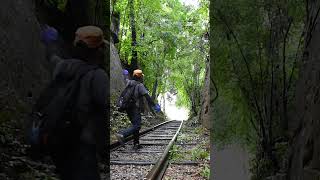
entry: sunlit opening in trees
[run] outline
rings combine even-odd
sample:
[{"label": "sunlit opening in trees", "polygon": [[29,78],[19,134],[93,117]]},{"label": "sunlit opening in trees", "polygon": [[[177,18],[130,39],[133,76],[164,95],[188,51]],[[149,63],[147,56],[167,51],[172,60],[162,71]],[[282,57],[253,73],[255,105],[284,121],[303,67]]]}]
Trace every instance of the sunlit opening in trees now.
[{"label": "sunlit opening in trees", "polygon": [[177,95],[168,92],[158,97],[158,102],[159,100],[162,109],[167,116],[169,120],[187,120],[189,116],[189,112],[187,108],[183,107],[177,107],[176,105],[177,99]]},{"label": "sunlit opening in trees", "polygon": [[199,6],[199,1],[197,0],[180,0],[182,3],[188,6],[192,6],[198,8]]}]

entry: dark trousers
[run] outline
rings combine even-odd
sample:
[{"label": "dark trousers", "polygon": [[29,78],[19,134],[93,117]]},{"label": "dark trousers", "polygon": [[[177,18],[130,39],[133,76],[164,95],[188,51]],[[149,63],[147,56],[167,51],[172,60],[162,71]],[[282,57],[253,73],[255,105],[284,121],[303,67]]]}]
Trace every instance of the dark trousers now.
[{"label": "dark trousers", "polygon": [[132,108],[127,110],[127,114],[130,120],[132,125],[128,128],[121,131],[121,134],[125,137],[129,137],[127,136],[133,135],[134,139],[134,144],[139,144],[139,131],[141,128],[141,116],[140,112],[138,108]]},{"label": "dark trousers", "polygon": [[56,168],[61,180],[100,180],[99,170],[98,165],[98,161],[96,155],[96,146],[82,143],[77,144],[79,145],[71,145],[73,146],[67,145],[66,147],[55,150],[52,155],[52,158],[56,166]]}]

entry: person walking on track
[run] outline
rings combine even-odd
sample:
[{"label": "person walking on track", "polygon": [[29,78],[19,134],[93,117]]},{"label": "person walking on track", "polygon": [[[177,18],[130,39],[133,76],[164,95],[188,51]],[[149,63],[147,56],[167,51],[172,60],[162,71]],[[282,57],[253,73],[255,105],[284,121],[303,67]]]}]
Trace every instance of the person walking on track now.
[{"label": "person walking on track", "polygon": [[[133,76],[132,80],[127,79],[127,84],[125,89],[120,97],[121,101],[122,99],[126,99],[122,101],[129,101],[125,103],[127,107],[124,107],[124,110],[127,114],[131,123],[131,126],[125,129],[120,130],[116,135],[117,138],[119,142],[123,144],[125,138],[131,135],[133,135],[134,140],[133,141],[134,145],[133,148],[136,149],[142,148],[139,142],[139,131],[141,128],[141,111],[142,113],[144,107],[143,104],[143,99],[144,97],[147,101],[150,108],[151,106],[156,112],[160,112],[160,110],[161,110],[159,105],[154,103],[151,98],[148,92],[143,83],[143,79],[144,75],[142,71],[143,70],[137,69],[133,71]],[[128,74],[127,73],[126,71],[124,75]],[[128,96],[127,98],[125,97]]]}]

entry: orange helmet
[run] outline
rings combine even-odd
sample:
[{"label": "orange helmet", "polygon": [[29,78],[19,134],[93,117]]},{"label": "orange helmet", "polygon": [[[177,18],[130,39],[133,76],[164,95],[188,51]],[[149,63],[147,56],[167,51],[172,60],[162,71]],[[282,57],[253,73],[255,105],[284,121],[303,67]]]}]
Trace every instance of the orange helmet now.
[{"label": "orange helmet", "polygon": [[88,47],[91,48],[97,48],[101,46],[102,44],[106,44],[106,40],[104,38],[103,32],[99,27],[95,26],[85,26],[78,28],[75,34],[74,46],[78,41],[82,41],[87,44]]},{"label": "orange helmet", "polygon": [[142,70],[138,69],[137,69],[133,71],[133,76],[139,77],[139,78],[144,76],[144,73],[143,75]]}]

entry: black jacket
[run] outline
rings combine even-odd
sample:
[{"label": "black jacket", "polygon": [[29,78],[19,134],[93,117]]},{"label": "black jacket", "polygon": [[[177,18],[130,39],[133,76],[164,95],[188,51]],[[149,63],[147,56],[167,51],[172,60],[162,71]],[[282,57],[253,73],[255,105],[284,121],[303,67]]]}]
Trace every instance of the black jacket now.
[{"label": "black jacket", "polygon": [[[82,77],[80,84],[79,95],[76,106],[77,118],[83,126],[80,137],[81,142],[88,144],[96,145],[97,148],[100,153],[104,153],[108,144],[108,126],[109,106],[109,88],[108,86],[109,78],[104,70],[100,68],[90,71]],[[75,74],[76,68],[79,64],[84,65],[88,65],[87,63],[81,60],[76,59],[72,59],[64,60],[57,56],[53,56],[50,61],[56,64],[53,74],[53,79],[59,75],[67,76],[71,76]]]}]

